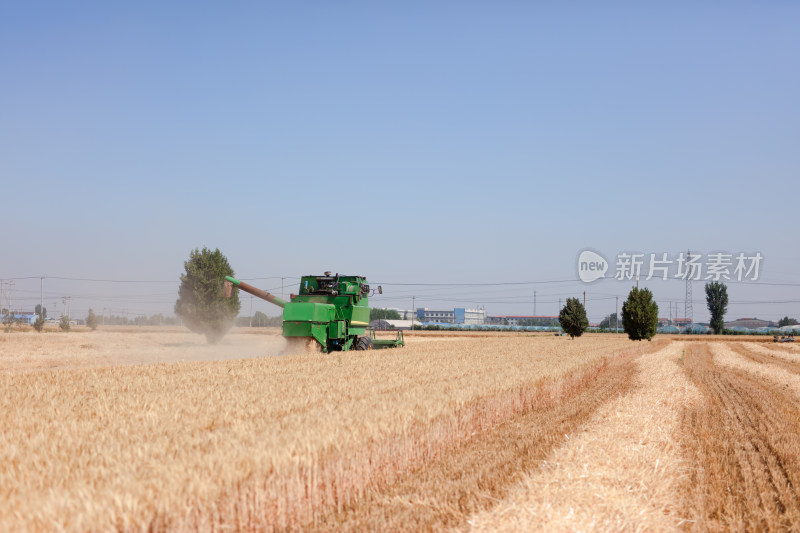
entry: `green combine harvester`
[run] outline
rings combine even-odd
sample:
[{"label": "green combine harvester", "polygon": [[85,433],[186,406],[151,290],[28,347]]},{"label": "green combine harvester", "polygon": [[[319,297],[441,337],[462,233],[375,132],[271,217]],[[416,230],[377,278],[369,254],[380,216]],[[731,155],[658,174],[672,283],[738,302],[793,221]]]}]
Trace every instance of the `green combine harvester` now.
[{"label": "green combine harvester", "polygon": [[[225,296],[230,297],[235,287],[283,308],[283,319],[282,332],[288,343],[288,351],[297,350],[303,347],[317,348],[323,352],[378,349],[405,346],[402,332],[398,330],[396,339],[376,339],[374,330],[369,329],[370,310],[368,306],[368,297],[371,292],[364,276],[341,276],[326,272],[321,276],[302,276],[298,295],[292,294],[287,302],[269,293],[229,276],[225,278],[223,290]],[[378,286],[377,292],[382,295],[382,289]]]}]

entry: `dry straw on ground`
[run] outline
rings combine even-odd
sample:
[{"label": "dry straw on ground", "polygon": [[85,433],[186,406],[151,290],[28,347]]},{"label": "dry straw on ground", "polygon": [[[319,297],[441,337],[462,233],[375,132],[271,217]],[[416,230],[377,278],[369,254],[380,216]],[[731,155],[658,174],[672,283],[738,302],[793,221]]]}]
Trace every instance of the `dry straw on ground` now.
[{"label": "dry straw on ground", "polygon": [[693,531],[795,531],[800,523],[800,499],[797,489],[800,484],[800,411],[796,394],[771,379],[764,379],[757,370],[760,365],[718,346],[696,345],[684,360],[687,374],[703,394],[703,401],[685,410],[683,420],[684,431],[691,437],[684,440],[685,453],[695,466],[690,473],[683,500]]},{"label": "dry straw on ground", "polygon": [[767,383],[771,383],[782,389],[790,390],[794,393],[795,397],[800,399],[800,359],[791,361],[771,350],[754,345],[730,343],[719,343],[710,346],[716,364],[746,372],[764,379]]},{"label": "dry straw on ground", "polygon": [[537,468],[548,455],[607,401],[625,392],[631,386],[635,357],[656,345],[643,344],[622,352],[592,368],[572,374],[556,392],[545,386],[506,417],[495,424],[472,432],[467,439],[416,465],[390,482],[373,488],[359,501],[317,522],[315,529],[333,531],[373,531],[398,530],[433,531],[464,525],[472,513],[494,506],[526,471]]},{"label": "dry straw on ground", "polygon": [[681,483],[689,467],[680,450],[680,408],[698,399],[698,393],[685,377],[679,364],[684,348],[684,344],[674,343],[666,348],[638,359],[630,391],[605,405],[578,431],[573,434],[536,470],[529,473],[518,488],[494,508],[471,518],[472,531],[635,531],[677,530],[683,519],[679,501]]}]

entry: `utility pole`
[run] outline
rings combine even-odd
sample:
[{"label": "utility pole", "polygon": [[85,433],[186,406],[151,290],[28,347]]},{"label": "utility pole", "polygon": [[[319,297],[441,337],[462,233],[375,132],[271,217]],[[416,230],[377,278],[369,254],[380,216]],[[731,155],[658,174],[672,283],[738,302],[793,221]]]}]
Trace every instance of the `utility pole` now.
[{"label": "utility pole", "polygon": [[9,313],[11,313],[12,309],[11,299],[13,287],[14,287],[15,283],[14,281],[8,281],[0,280],[0,303],[4,303]]},{"label": "utility pole", "polygon": [[250,312],[249,316],[250,318],[249,323],[249,327],[252,327],[252,320],[253,316],[252,311],[253,299],[253,295],[250,295]]},{"label": "utility pole", "polygon": [[8,287],[8,292],[6,296],[7,303],[8,313],[13,316],[12,307],[12,295],[13,289],[15,285],[15,281],[10,281],[5,283]]},{"label": "utility pole", "polygon": [[692,272],[689,271],[689,262],[691,255],[690,250],[687,250],[686,269],[686,276],[685,299],[685,318],[690,319],[689,323],[693,322],[692,317],[693,313],[692,306],[692,293],[691,276]]},{"label": "utility pole", "polygon": [[414,320],[416,312],[415,305],[415,296],[412,296],[412,318],[411,320],[412,322],[411,328],[413,331],[414,327]]},{"label": "utility pole", "polygon": [[618,333],[619,317],[618,311],[619,307],[618,301],[619,297],[617,296],[616,295],[615,320],[615,333]]},{"label": "utility pole", "polygon": [[583,291],[583,303],[585,309],[586,303],[586,291]]},{"label": "utility pole", "polygon": [[43,284],[44,276],[40,277],[40,314],[42,321],[44,321],[44,317],[43,296]]},{"label": "utility pole", "polygon": [[538,292],[534,291],[534,306],[533,315],[535,316],[537,315],[536,310],[536,297],[537,293]]}]

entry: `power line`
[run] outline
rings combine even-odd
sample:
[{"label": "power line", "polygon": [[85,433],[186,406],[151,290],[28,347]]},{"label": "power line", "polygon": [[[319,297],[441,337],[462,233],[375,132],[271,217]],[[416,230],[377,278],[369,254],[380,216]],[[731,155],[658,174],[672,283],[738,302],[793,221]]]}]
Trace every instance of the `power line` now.
[{"label": "power line", "polygon": [[[131,280],[109,279],[87,278],[81,278],[58,276],[27,276],[23,277],[15,277],[3,278],[10,280],[19,280],[46,279],[68,281],[94,282],[101,283],[127,283],[134,284],[139,283],[143,284],[154,283],[180,283],[180,279],[166,280]],[[248,278],[238,278],[245,281],[277,279],[283,279],[280,276],[274,277]],[[301,279],[296,277],[288,277],[284,276],[284,279]]]},{"label": "power line", "polygon": [[453,287],[472,286],[493,286],[516,285],[546,284],[553,283],[576,283],[580,281],[576,279],[570,279],[566,280],[556,280],[534,281],[503,282],[487,283],[407,283],[385,282],[374,282],[382,285],[393,286],[410,286],[414,287],[423,286]]}]

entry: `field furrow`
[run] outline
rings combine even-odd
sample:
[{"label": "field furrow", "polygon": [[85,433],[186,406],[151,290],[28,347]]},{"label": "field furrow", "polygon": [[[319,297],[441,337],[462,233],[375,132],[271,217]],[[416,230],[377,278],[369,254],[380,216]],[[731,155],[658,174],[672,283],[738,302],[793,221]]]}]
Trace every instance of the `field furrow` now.
[{"label": "field furrow", "polygon": [[800,524],[800,499],[796,490],[800,485],[800,447],[796,437],[800,432],[800,411],[796,398],[775,384],[740,369],[716,364],[708,345],[697,343],[691,347],[684,361],[686,373],[706,397],[704,401],[685,410],[683,416],[685,454],[696,464],[685,490],[685,500],[691,521],[689,529],[718,531],[789,530]]}]

